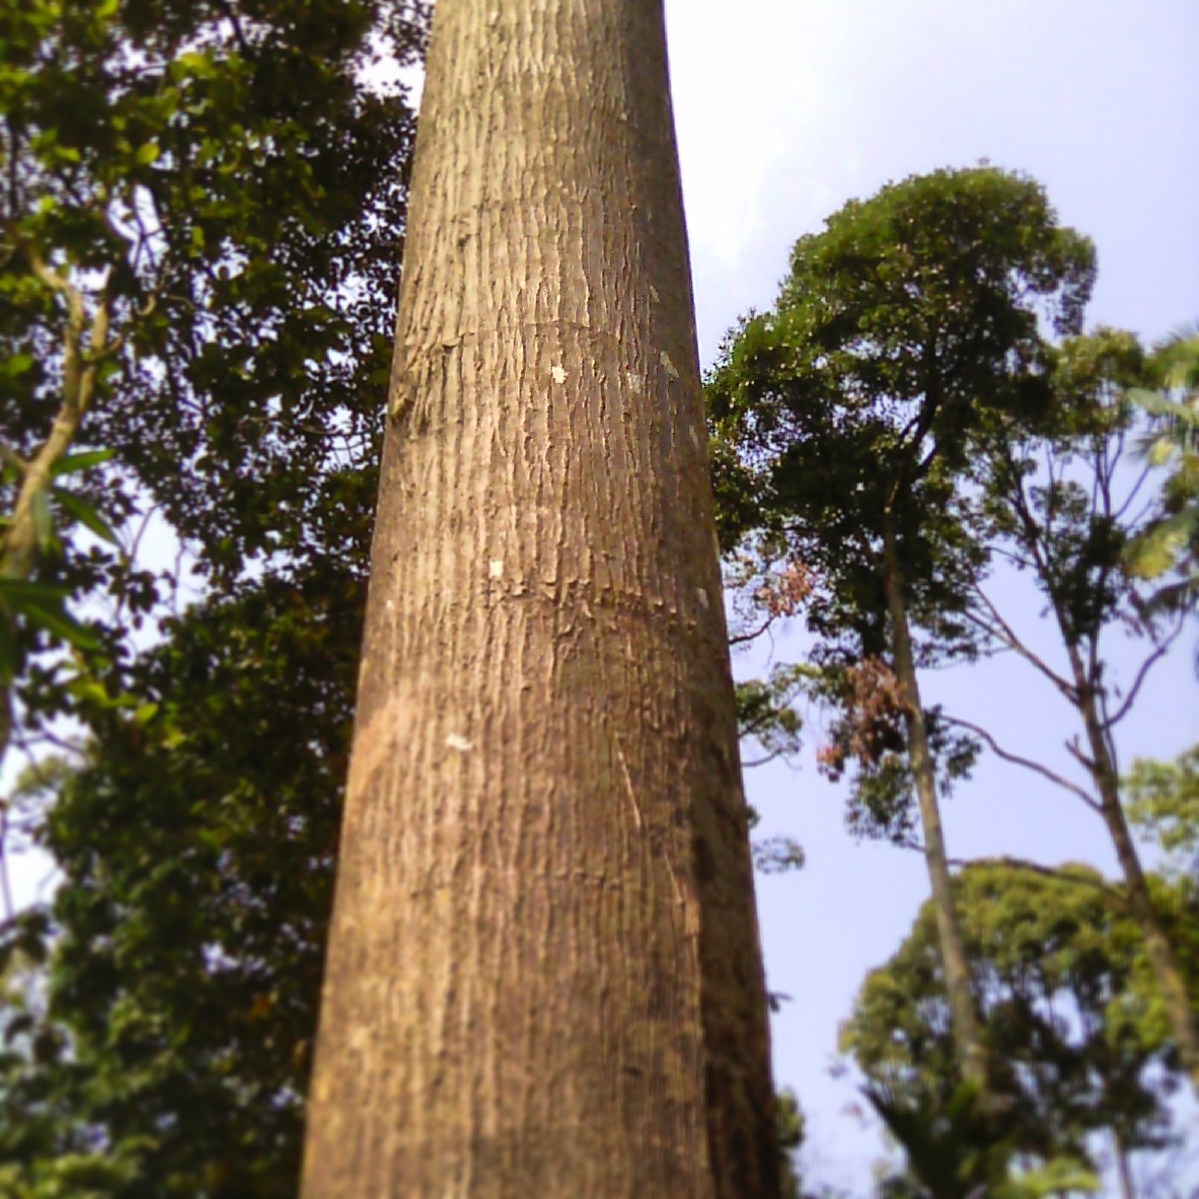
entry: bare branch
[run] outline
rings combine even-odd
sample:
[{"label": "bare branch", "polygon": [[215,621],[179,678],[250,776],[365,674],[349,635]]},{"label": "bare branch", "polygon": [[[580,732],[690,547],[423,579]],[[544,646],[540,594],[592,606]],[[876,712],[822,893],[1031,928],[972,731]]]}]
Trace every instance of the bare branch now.
[{"label": "bare branch", "polygon": [[990,614],[990,620],[982,618],[979,614],[968,609],[965,614],[975,625],[995,638],[1027,661],[1049,680],[1060,693],[1072,704],[1077,703],[1075,687],[1051,668],[1046,662],[1025,645],[980,586],[976,585],[972,588]]},{"label": "bare branch", "polygon": [[1164,657],[1182,631],[1187,613],[1186,609],[1180,609],[1173,628],[1155,647],[1142,663],[1130,689],[1120,706],[1113,715],[1105,717],[1100,726],[1105,733],[1115,727],[1129,712],[1151,668]]},{"label": "bare branch", "polygon": [[1073,738],[1065,743],[1065,747],[1074,759],[1081,765],[1093,776],[1097,769],[1096,763],[1090,758],[1083,753],[1079,746],[1077,734]]},{"label": "bare branch", "polygon": [[1098,814],[1102,812],[1101,804],[1080,786],[1041,763],[1014,753],[1003,748],[987,730],[971,722],[942,713],[941,718],[948,724],[968,730],[982,739],[1000,759],[1027,769],[1075,795]]},{"label": "bare branch", "polygon": [[778,749],[761,758],[750,761],[743,761],[741,764],[743,769],[750,769],[766,765],[780,757],[784,754],[784,750]]},{"label": "bare branch", "polygon": [[747,643],[755,640],[770,629],[777,617],[773,614],[768,616],[760,626],[752,631],[728,636],[728,645],[733,646]]}]

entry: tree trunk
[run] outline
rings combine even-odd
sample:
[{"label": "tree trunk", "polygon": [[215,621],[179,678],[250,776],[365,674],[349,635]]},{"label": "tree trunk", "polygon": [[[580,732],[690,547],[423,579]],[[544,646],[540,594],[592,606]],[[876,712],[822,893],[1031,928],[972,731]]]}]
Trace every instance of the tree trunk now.
[{"label": "tree trunk", "polygon": [[530,1199],[536,1197],[775,1199],[779,1178],[765,1000],[727,647],[660,2],[649,0],[440,0],[436,10],[416,155],[351,772],[308,1124],[304,1199]]},{"label": "tree trunk", "polygon": [[964,1078],[977,1086],[985,1099],[987,1086],[986,1054],[981,1038],[970,986],[970,975],[954,901],[936,789],[935,764],[931,755],[913,654],[901,570],[893,525],[888,515],[884,536],[886,596],[891,627],[896,676],[903,700],[909,762],[915,784],[922,827],[924,851],[935,908],[944,975],[957,1053]]},{"label": "tree trunk", "polygon": [[1091,754],[1088,766],[1100,798],[1103,819],[1108,829],[1127,888],[1129,907],[1140,929],[1149,961],[1155,975],[1167,1017],[1181,1061],[1195,1092],[1199,1097],[1199,1029],[1175,954],[1156,913],[1135,843],[1128,827],[1119,793],[1119,781],[1112,748],[1101,722],[1093,683],[1089,677],[1076,645],[1068,645],[1080,713],[1083,718]]},{"label": "tree trunk", "polygon": [[1113,1128],[1112,1132],[1114,1148],[1114,1153],[1121,1199],[1136,1199],[1135,1188],[1130,1165],[1129,1156],[1119,1129]]}]

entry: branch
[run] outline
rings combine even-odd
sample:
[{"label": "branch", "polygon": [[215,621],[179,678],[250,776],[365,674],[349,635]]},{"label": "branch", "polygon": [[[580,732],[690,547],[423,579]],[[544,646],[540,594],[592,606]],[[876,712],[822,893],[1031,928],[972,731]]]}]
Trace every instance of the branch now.
[{"label": "branch", "polygon": [[29,465],[6,443],[0,441],[0,461],[13,468],[19,477],[23,477]]},{"label": "branch", "polygon": [[1093,759],[1087,757],[1079,747],[1077,734],[1065,743],[1065,747],[1072,757],[1094,777],[1097,767]]},{"label": "branch", "polygon": [[[1108,880],[1070,874],[1059,867],[1044,866],[1026,859],[1005,856],[973,859],[947,858],[947,865],[958,868],[966,868],[982,864],[996,865],[1011,869],[1029,872],[1070,886],[1079,885],[1090,887],[1099,891],[1111,902],[1126,911],[1127,900]],[[899,847],[923,853],[925,848],[918,843],[905,839],[900,839],[894,842]]]},{"label": "branch", "polygon": [[1000,759],[1029,770],[1072,793],[1098,814],[1102,813],[1101,805],[1081,787],[1042,764],[1004,749],[987,730],[971,722],[941,713],[941,718],[945,723],[966,729],[981,738]]},{"label": "branch", "polygon": [[1183,629],[1187,613],[1186,609],[1180,609],[1174,628],[1160,641],[1142,663],[1130,689],[1115,714],[1103,720],[1100,727],[1106,733],[1122,720],[1131,708],[1150,670],[1168,651]]},{"label": "branch", "polygon": [[[1122,908],[1126,907],[1126,899],[1108,880],[1068,874],[1059,867],[1047,867],[1028,860],[1004,855],[996,858],[976,859],[1013,869],[1027,871],[1069,885],[1084,885],[1098,890],[1108,899]],[[949,864],[957,866],[970,866],[972,862],[959,859],[951,859]]]},{"label": "branch", "polygon": [[1077,704],[1076,689],[1070,682],[1058,674],[1042,659],[1025,645],[982,589],[976,584],[973,589],[990,614],[993,625],[968,608],[965,613],[968,619],[1022,657],[1044,675],[1071,704]]},{"label": "branch", "polygon": [[747,643],[755,640],[768,630],[777,618],[773,615],[769,615],[763,623],[756,629],[752,631],[728,636],[728,644],[732,646]]},{"label": "branch", "polygon": [[780,757],[784,754],[784,750],[780,749],[772,752],[766,756],[752,761],[743,761],[741,764],[743,769],[750,769],[766,765]]}]

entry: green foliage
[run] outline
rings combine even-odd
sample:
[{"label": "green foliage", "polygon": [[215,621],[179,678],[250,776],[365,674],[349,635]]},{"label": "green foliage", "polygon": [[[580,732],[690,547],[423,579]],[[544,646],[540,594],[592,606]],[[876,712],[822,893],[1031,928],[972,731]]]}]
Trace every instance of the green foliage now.
[{"label": "green foliage", "polygon": [[43,1173],[73,1159],[104,1174],[95,1193],[110,1196],[290,1196],[294,1191],[350,731],[364,583],[352,573],[330,568],[303,580],[270,580],[229,601],[192,610],[138,666],[138,691],[154,709],[147,719],[114,708],[98,716],[87,762],[68,776],[47,779],[54,792],[43,836],[65,877],[48,912],[29,913],[8,930],[8,948],[48,952],[43,1019],[33,1026],[47,1048],[15,1054],[0,1085],[1,1156],[34,1195],[54,1194]]},{"label": "green foliage", "polygon": [[1128,799],[1127,814],[1131,823],[1144,834],[1152,836],[1167,855],[1167,868],[1177,872],[1189,874],[1192,880],[1199,884],[1199,745],[1195,745],[1170,763],[1136,758],[1124,783]]},{"label": "green foliage", "polygon": [[763,752],[763,756],[744,762],[745,766],[760,765],[779,757],[791,757],[799,751],[802,720],[793,705],[803,692],[812,672],[804,665],[777,664],[766,679],[750,680],[736,684],[738,726],[741,739],[754,742]]},{"label": "green foliage", "polygon": [[781,1199],[802,1199],[801,1181],[796,1164],[796,1156],[802,1146],[805,1136],[805,1118],[795,1093],[787,1088],[777,1094],[777,1108],[778,1140],[782,1160],[781,1171]]},{"label": "green foliage", "polygon": [[806,616],[813,631],[824,637],[854,636],[862,656],[880,653],[885,646],[880,543],[888,519],[897,525],[913,613],[937,638],[960,635],[952,617],[981,558],[961,522],[955,486],[968,469],[977,434],[995,415],[1028,416],[1042,409],[1047,389],[1039,318],[1066,333],[1078,328],[1094,274],[1090,242],[1058,225],[1039,185],[992,168],[916,176],[885,188],[868,202],[853,201],[827,220],[825,230],[797,242],[778,303],[769,314],[749,316],[726,344],[708,386],[718,491],[741,498],[722,513],[726,545],[756,538],[762,555],[790,557],[813,573],[816,588]]},{"label": "green foliage", "polygon": [[[989,556],[972,506],[978,448],[995,431],[1031,428],[1044,419],[1051,397],[1050,358],[1041,327],[1076,332],[1095,274],[1090,242],[1060,225],[1037,183],[990,167],[913,177],[845,207],[796,244],[778,302],[768,314],[750,314],[729,338],[707,386],[723,544],[765,582],[784,570],[805,580],[799,609],[816,642],[812,691],[839,715],[821,760],[834,778],[856,761],[854,823],[858,831],[907,839],[913,824],[903,711],[893,684],[884,544],[893,538],[902,567],[903,602],[919,636],[917,659],[922,664],[972,657],[981,639],[966,613]],[[967,774],[976,751],[972,740],[941,725],[931,716],[946,782]],[[747,590],[769,614],[771,594],[760,581]]]},{"label": "green foliage", "polygon": [[[967,866],[955,879],[955,900],[971,969],[974,997],[989,1058],[991,1093],[1008,1153],[1049,1165],[1058,1160],[1089,1164],[1088,1140],[1098,1131],[1117,1130],[1126,1149],[1157,1148],[1169,1142],[1170,1115],[1158,1077],[1175,1069],[1168,1031],[1154,1007],[1154,993],[1137,924],[1125,913],[1120,894],[1088,866],[1063,867],[1051,877],[998,862]],[[851,1053],[870,1083],[921,1113],[941,1113],[951,1127],[960,1081],[952,1038],[933,906],[926,903],[904,943],[886,965],[871,972],[841,1033],[842,1050]]]},{"label": "green foliage", "polygon": [[[61,588],[70,600],[103,597],[113,615],[96,631],[110,663],[128,634],[169,601],[179,579],[139,564],[134,553],[147,512],[171,528],[211,587],[231,587],[246,567],[287,570],[337,544],[356,554],[365,544],[372,483],[364,467],[377,448],[390,350],[390,312],[404,216],[403,164],[411,147],[414,120],[401,95],[362,86],[362,72],[377,60],[412,61],[424,39],[424,12],[403,2],[174,3],[169,0],[41,0],[5,10],[0,93],[0,397],[0,511],[6,512],[0,575]],[[41,651],[71,638],[41,610],[7,604],[5,644],[26,728],[39,728],[72,704],[37,676]]]},{"label": "green foliage", "polygon": [[1130,568],[1141,577],[1158,580],[1174,571],[1182,577],[1164,583],[1157,595],[1157,603],[1169,605],[1195,595],[1199,580],[1199,325],[1182,326],[1157,346],[1151,362],[1160,390],[1135,389],[1130,395],[1152,418],[1152,432],[1142,445],[1142,452],[1151,465],[1170,467],[1158,511],[1129,547]]},{"label": "green foliage", "polygon": [[[394,309],[413,118],[400,91],[363,84],[363,71],[378,61],[413,62],[428,22],[423,6],[397,2],[176,3],[172,0],[38,1],[0,16],[0,429],[0,665],[15,688],[16,744],[35,753],[71,719],[85,750],[38,761],[5,801],[7,826],[21,825],[56,858],[62,877],[52,904],[0,929],[4,958],[29,964],[36,984],[0,1013],[0,1196],[286,1196],[293,1193],[342,789]],[[184,570],[143,562],[145,529],[152,539],[177,541]],[[37,534],[26,555],[22,527]]]},{"label": "green foliage", "polygon": [[1136,581],[1124,568],[1126,550],[1132,531],[1120,478],[1127,440],[1137,414],[1127,392],[1145,377],[1144,355],[1134,335],[1103,327],[1087,335],[1067,339],[1053,351],[1052,403],[1040,428],[1026,436],[997,435],[986,439],[981,471],[984,491],[981,514],[989,541],[1022,571],[1027,571],[1046,599],[1067,647],[1097,644],[1104,630],[1116,621],[1141,622],[1143,631],[1151,632]]}]

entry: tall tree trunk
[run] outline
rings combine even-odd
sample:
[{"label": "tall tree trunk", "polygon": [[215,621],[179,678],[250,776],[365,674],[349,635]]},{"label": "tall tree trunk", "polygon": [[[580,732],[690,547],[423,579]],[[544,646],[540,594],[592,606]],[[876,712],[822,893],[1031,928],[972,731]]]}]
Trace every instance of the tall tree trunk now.
[{"label": "tall tree trunk", "polygon": [[925,856],[937,920],[940,948],[957,1054],[964,1077],[986,1095],[987,1081],[986,1056],[972,999],[969,970],[953,896],[936,787],[935,766],[930,749],[914,659],[894,527],[888,515],[884,533],[885,583],[897,682],[903,699],[909,762],[915,784],[921,820]]},{"label": "tall tree trunk", "polygon": [[1129,908],[1140,929],[1148,958],[1156,979],[1176,1047],[1195,1093],[1199,1097],[1199,1025],[1173,949],[1157,915],[1135,843],[1128,827],[1119,793],[1119,781],[1113,750],[1100,716],[1094,683],[1089,676],[1077,645],[1067,642],[1080,713],[1083,719],[1091,755],[1088,766],[1100,798],[1103,819],[1108,830],[1127,889]]},{"label": "tall tree trunk", "polygon": [[766,1013],[710,484],[660,0],[440,0],[436,11],[416,154],[353,755],[306,1144],[304,1199],[529,1199],[533,1196],[775,1199],[779,1178]]}]

